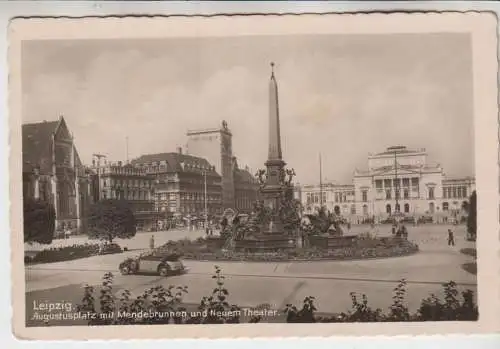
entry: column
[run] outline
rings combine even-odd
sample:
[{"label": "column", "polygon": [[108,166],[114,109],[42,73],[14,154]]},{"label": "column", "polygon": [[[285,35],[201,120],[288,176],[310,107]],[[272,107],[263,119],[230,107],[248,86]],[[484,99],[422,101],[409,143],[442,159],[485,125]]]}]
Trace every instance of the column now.
[{"label": "column", "polygon": [[75,194],[76,218],[77,228],[77,232],[80,232],[81,226],[80,206],[80,186],[79,179],[77,174],[75,174]]}]

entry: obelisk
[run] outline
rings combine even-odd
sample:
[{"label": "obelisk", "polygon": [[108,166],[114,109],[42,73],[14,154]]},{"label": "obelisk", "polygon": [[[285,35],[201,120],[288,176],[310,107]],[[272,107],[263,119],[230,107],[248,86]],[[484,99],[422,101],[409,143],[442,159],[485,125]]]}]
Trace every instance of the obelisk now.
[{"label": "obelisk", "polygon": [[273,216],[271,223],[264,229],[264,233],[271,234],[276,234],[283,233],[283,225],[279,218],[279,211],[280,205],[284,192],[283,174],[285,163],[282,158],[279,111],[278,88],[276,78],[274,72],[274,63],[271,63],[271,76],[269,84],[269,131],[268,158],[265,164],[267,169],[266,174],[266,180],[261,190],[261,193],[264,200],[264,205],[271,209]]},{"label": "obelisk", "polygon": [[284,167],[285,163],[282,158],[279,111],[278,88],[276,78],[274,72],[274,63],[271,63],[271,76],[269,84],[269,120],[268,159],[265,164],[267,168],[267,175],[266,186],[280,186],[280,174]]}]

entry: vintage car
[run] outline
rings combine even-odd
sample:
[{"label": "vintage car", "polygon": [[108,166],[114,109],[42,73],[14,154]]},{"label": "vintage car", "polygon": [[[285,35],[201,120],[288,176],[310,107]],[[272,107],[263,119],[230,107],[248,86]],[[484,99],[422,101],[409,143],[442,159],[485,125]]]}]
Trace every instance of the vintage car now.
[{"label": "vintage car", "polygon": [[151,254],[149,255],[145,255],[134,258],[128,258],[119,265],[119,270],[122,275],[141,273],[159,274],[161,276],[167,276],[177,274],[181,274],[187,272],[187,268],[183,264],[178,255],[174,254],[167,254],[159,255]]}]

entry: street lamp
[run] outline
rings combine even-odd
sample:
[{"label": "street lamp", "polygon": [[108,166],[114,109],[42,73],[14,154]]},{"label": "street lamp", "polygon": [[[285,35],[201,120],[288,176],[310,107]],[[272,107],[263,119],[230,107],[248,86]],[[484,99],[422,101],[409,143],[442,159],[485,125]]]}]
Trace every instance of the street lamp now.
[{"label": "street lamp", "polygon": [[205,220],[205,229],[209,228],[208,227],[208,217],[207,198],[207,174],[206,170],[203,171],[204,181],[204,202]]}]

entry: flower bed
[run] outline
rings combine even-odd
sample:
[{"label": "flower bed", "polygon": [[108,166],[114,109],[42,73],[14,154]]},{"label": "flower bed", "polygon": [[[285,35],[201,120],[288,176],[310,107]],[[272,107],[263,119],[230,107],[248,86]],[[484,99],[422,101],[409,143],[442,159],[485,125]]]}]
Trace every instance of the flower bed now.
[{"label": "flower bed", "polygon": [[373,238],[357,241],[351,246],[331,249],[327,250],[314,247],[308,248],[297,248],[272,252],[244,252],[228,250],[223,250],[214,248],[204,239],[202,238],[195,241],[184,240],[176,241],[170,241],[157,249],[157,253],[168,252],[175,252],[181,255],[183,259],[196,260],[219,261],[249,261],[262,262],[295,261],[330,260],[353,260],[396,257],[410,255],[418,251],[418,245],[402,239],[388,238],[377,239]]},{"label": "flower bed", "polygon": [[99,243],[95,243],[93,244],[84,244],[55,248],[46,249],[39,252],[32,258],[25,258],[25,263],[48,263],[72,260],[84,258],[102,254],[110,254],[121,253],[123,249],[116,243],[106,244],[101,248]]}]

